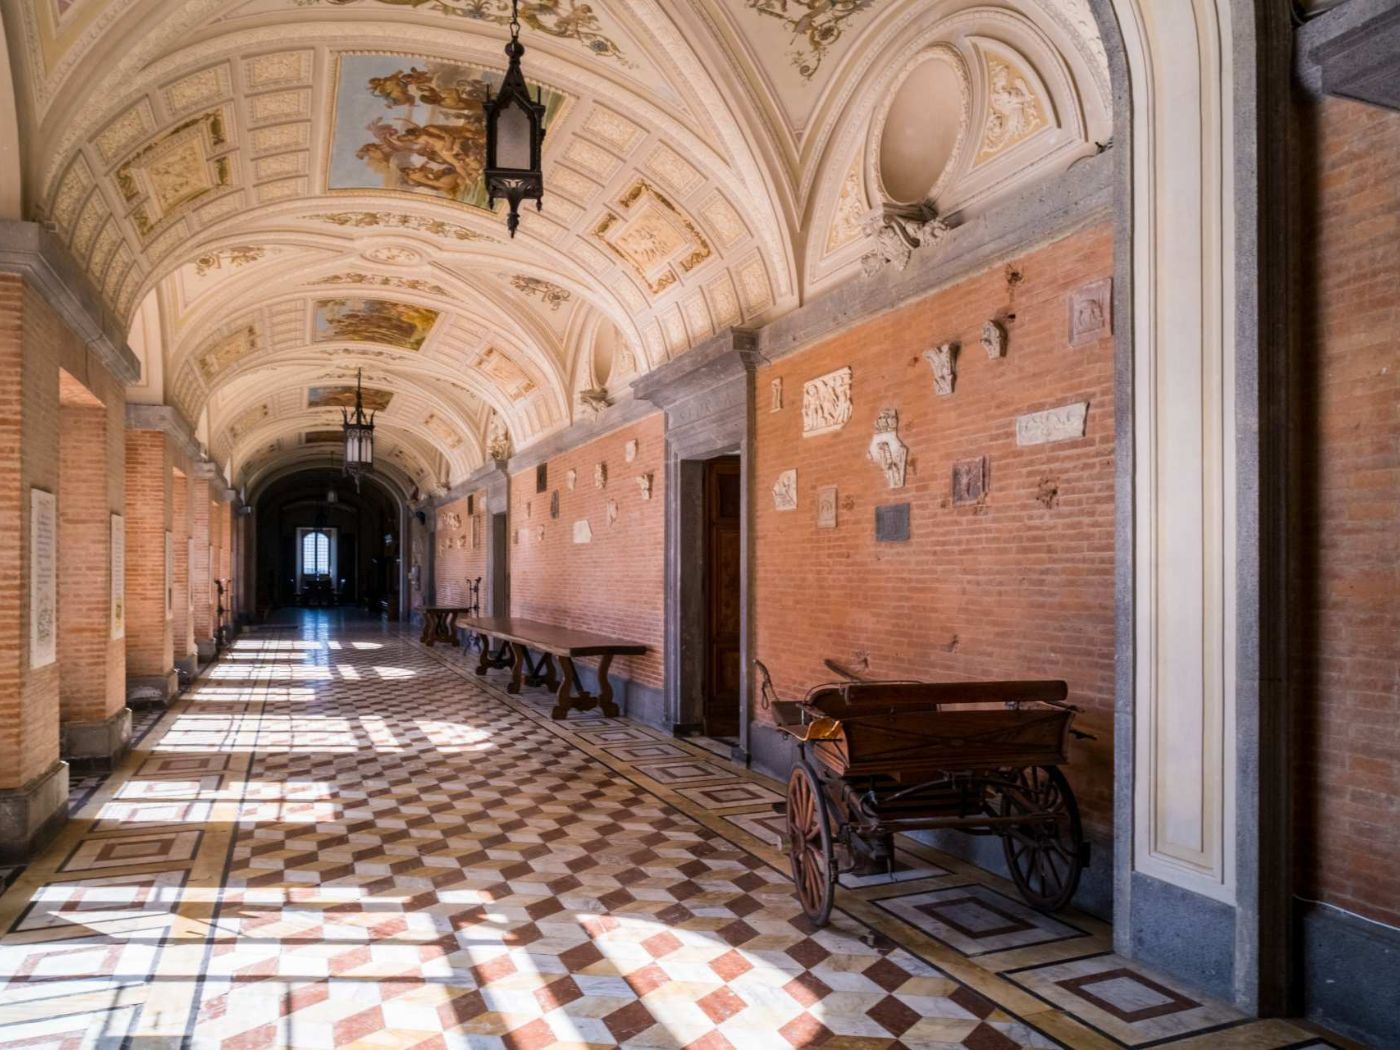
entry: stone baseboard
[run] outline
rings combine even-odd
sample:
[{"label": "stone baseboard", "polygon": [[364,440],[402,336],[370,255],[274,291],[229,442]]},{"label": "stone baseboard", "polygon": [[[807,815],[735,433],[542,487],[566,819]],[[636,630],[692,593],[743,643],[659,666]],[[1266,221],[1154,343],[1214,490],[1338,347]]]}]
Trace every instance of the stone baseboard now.
[{"label": "stone baseboard", "polygon": [[87,766],[109,768],[117,763],[129,748],[132,730],[131,709],[124,707],[119,711],[105,720],[90,722],[66,722],[61,724],[61,753],[65,760]]},{"label": "stone baseboard", "polygon": [[69,771],[67,763],[59,760],[42,774],[18,789],[0,790],[0,863],[24,863],[33,857],[68,819]]},{"label": "stone baseboard", "polygon": [[159,675],[135,676],[127,675],[127,707],[137,708],[151,706],[164,706],[179,693],[178,673],[173,668],[169,672]]},{"label": "stone baseboard", "polygon": [[1297,901],[1304,1016],[1352,1039],[1377,1047],[1400,1047],[1400,988],[1394,980],[1400,972],[1400,929],[1369,920],[1327,904]]}]

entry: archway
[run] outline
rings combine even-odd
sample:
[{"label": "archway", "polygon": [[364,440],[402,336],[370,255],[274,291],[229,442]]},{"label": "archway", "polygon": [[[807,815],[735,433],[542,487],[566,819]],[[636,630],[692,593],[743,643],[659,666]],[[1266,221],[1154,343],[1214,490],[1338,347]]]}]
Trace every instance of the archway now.
[{"label": "archway", "polygon": [[347,606],[396,620],[404,615],[404,500],[389,482],[373,477],[363,479],[358,487],[332,467],[304,466],[267,480],[250,504],[253,512],[256,611],[260,617],[285,606]]}]

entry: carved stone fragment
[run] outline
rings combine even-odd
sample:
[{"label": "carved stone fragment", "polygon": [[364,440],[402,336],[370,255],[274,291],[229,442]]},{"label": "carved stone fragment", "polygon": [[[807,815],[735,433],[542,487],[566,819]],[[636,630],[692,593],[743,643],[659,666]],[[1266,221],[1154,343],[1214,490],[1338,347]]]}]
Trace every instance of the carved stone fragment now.
[{"label": "carved stone fragment", "polygon": [[613,404],[613,400],[609,397],[606,387],[600,387],[581,390],[579,396],[580,405],[595,419],[607,408]]},{"label": "carved stone fragment", "polygon": [[633,462],[636,458],[638,451],[638,441],[635,439],[631,439],[624,445],[624,453],[625,461],[629,463]]},{"label": "carved stone fragment", "polygon": [[987,457],[979,458],[958,462],[953,465],[952,480],[952,501],[955,506],[974,504],[981,502],[987,490]]},{"label": "carved stone fragment", "polygon": [[1084,436],[1088,402],[1080,402],[1022,416],[1016,420],[1017,445],[1026,446],[1075,439]]},{"label": "carved stone fragment", "polygon": [[780,376],[771,380],[770,385],[770,412],[778,412],[782,410],[783,406],[783,381]]},{"label": "carved stone fragment", "polygon": [[875,433],[868,450],[868,458],[884,472],[889,488],[902,488],[905,483],[908,449],[898,436],[898,412],[893,408],[887,407],[880,413],[875,425]]},{"label": "carved stone fragment", "polygon": [[555,489],[551,494],[550,505],[550,515],[551,519],[558,519],[560,510],[560,497],[559,490]]},{"label": "carved stone fragment", "polygon": [[845,367],[804,383],[803,394],[803,436],[807,437],[839,430],[850,420],[852,412],[851,390],[852,368]]},{"label": "carved stone fragment", "polygon": [[1112,321],[1111,314],[1111,278],[1104,278],[1082,286],[1071,293],[1068,306],[1069,345],[1073,347],[1085,344],[1111,334]]},{"label": "carved stone fragment", "polygon": [[948,396],[954,392],[958,344],[950,342],[924,352],[923,357],[929,364],[933,374],[935,395]]},{"label": "carved stone fragment", "polygon": [[588,519],[581,519],[574,522],[572,536],[574,544],[586,544],[591,542],[592,536],[591,527]]},{"label": "carved stone fragment", "polygon": [[652,497],[653,485],[653,475],[648,473],[638,476],[637,481],[641,494],[641,498],[645,501],[650,501]]},{"label": "carved stone fragment", "polygon": [[574,491],[576,486],[577,476],[577,470],[571,467],[566,474],[566,486],[569,491]]},{"label": "carved stone fragment", "polygon": [[594,478],[595,488],[600,489],[606,489],[608,473],[606,462],[600,462],[595,465],[594,472]]},{"label": "carved stone fragment", "polygon": [[606,516],[608,525],[611,526],[616,523],[619,513],[619,508],[616,500],[608,499],[606,507]]},{"label": "carved stone fragment", "polygon": [[886,265],[894,265],[896,269],[902,271],[906,268],[915,249],[932,245],[951,228],[938,217],[936,209],[930,201],[921,204],[909,206],[886,204],[865,223],[864,233],[875,238],[875,246],[862,257],[862,266],[866,275],[873,275]]},{"label": "carved stone fragment", "polygon": [[793,468],[780,473],[772,488],[774,510],[785,511],[795,510],[797,506],[797,470]]},{"label": "carved stone fragment", "polygon": [[1004,357],[1006,349],[1006,330],[997,320],[988,320],[983,324],[981,339],[981,343],[989,358],[996,359]]},{"label": "carved stone fragment", "polygon": [[820,487],[817,492],[817,519],[816,523],[818,528],[837,528],[838,487],[834,485]]}]

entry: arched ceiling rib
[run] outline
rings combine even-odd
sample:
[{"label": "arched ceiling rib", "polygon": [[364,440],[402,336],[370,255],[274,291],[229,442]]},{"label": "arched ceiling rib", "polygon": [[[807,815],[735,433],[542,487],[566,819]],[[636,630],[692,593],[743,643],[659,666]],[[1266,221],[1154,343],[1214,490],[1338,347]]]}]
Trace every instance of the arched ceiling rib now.
[{"label": "arched ceiling rib", "polygon": [[514,241],[479,198],[480,87],[502,70],[508,0],[0,0],[9,26],[21,26],[23,66],[19,89],[29,213],[52,222],[111,306],[130,320],[146,369],[134,399],[172,403],[209,437],[209,450],[236,482],[289,456],[317,456],[356,367],[383,399],[381,450],[425,491],[458,482],[483,462],[492,425],[505,425],[517,450],[576,420],[581,390],[603,384],[616,397],[630,379],[731,325],[760,323],[855,273],[868,242],[859,228],[880,197],[869,132],[903,68],[939,46],[959,65],[971,100],[959,110],[973,142],[996,116],[997,76],[1034,95],[1037,117],[1000,151],[963,151],[940,182],[940,207],[983,207],[1016,178],[1062,170],[1107,127],[1107,89],[1087,0],[891,0],[874,6],[861,0],[524,0],[525,69],[549,102],[545,211],[528,211]]}]

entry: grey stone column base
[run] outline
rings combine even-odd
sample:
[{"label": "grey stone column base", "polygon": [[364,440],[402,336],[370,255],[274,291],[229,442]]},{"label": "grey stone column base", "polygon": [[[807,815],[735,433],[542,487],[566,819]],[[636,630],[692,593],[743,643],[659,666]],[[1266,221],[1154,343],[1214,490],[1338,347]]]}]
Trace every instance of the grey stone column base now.
[{"label": "grey stone column base", "polygon": [[93,722],[66,722],[61,724],[61,753],[66,761],[87,767],[110,768],[124,756],[129,748],[132,730],[131,709],[124,707],[107,719]]},{"label": "grey stone column base", "polygon": [[182,657],[179,657],[174,660],[174,666],[177,672],[181,672],[192,680],[198,672],[198,656],[196,652]]},{"label": "grey stone column base", "polygon": [[127,676],[127,706],[133,708],[153,706],[165,706],[179,691],[178,673],[173,669],[163,675]]},{"label": "grey stone column base", "polygon": [[216,642],[212,639],[200,639],[196,641],[196,651],[197,659],[201,662],[209,662],[215,658],[217,651]]},{"label": "grey stone column base", "polygon": [[49,840],[68,819],[69,771],[67,763],[60,760],[55,762],[49,769],[19,789],[0,790],[0,863],[23,863],[32,858]]}]

